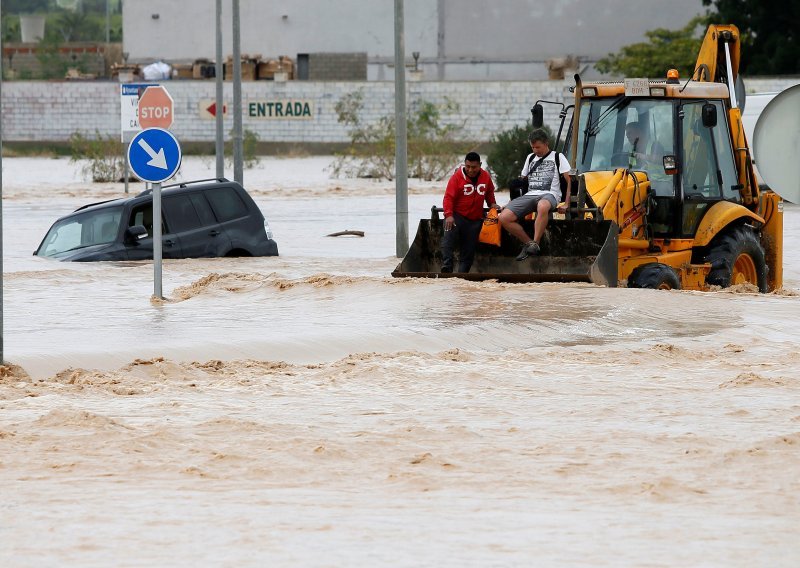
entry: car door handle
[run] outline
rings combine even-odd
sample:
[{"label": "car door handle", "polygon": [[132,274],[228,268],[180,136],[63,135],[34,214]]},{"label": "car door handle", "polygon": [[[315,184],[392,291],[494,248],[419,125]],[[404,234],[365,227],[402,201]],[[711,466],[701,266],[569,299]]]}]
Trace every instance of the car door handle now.
[{"label": "car door handle", "polygon": [[220,233],[221,232],[217,230],[213,230],[209,232],[209,234],[210,236],[215,237],[219,235]]},{"label": "car door handle", "polygon": [[173,240],[169,239],[163,241],[163,244],[170,247],[174,245],[175,244]]}]

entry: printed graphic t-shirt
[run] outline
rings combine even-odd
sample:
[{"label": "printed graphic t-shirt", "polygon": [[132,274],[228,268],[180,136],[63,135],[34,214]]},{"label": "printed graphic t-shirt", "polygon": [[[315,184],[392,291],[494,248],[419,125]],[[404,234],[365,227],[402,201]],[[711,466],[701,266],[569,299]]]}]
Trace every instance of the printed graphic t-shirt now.
[{"label": "printed graphic t-shirt", "polygon": [[[560,177],[556,172],[556,152],[550,152],[546,157],[540,158],[533,153],[529,154],[523,167],[521,175],[528,176],[528,193],[536,194],[551,193],[559,203],[562,198],[559,179]],[[571,168],[567,159],[563,154],[559,154],[559,161],[560,163],[559,174],[569,173]]]}]

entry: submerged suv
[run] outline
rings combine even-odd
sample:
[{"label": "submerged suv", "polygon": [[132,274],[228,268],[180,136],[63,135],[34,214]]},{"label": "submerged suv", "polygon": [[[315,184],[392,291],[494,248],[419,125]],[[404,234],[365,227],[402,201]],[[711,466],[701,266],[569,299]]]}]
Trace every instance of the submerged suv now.
[{"label": "submerged suv", "polygon": [[[164,186],[162,194],[162,249],[164,258],[182,258],[244,256],[277,256],[278,249],[265,218],[253,200],[240,184],[221,178]],[[153,258],[153,195],[150,189],[134,197],[97,203],[84,206],[56,221],[46,235],[34,255],[68,261],[144,260]]]}]

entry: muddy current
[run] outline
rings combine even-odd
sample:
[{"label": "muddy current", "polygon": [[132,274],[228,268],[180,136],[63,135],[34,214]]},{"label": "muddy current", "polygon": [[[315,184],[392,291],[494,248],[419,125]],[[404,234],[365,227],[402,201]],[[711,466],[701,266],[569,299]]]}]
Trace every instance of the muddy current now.
[{"label": "muddy current", "polygon": [[[329,158],[267,159],[245,174],[245,185],[267,216],[280,250],[280,257],[164,261],[163,300],[154,300],[152,262],[62,263],[30,256],[54,219],[86,203],[124,196],[122,184],[87,184],[67,160],[8,158],[3,160],[4,366],[0,367],[0,564],[5,566],[212,565],[336,566],[353,565],[430,566],[630,565],[793,566],[800,564],[800,330],[800,208],[786,204],[783,289],[759,295],[744,287],[705,293],[604,288],[586,284],[541,284],[395,279],[395,200],[392,183],[328,178]],[[410,181],[410,233],[441,199],[441,184]],[[189,157],[181,168],[184,179],[213,177],[211,160]],[[342,230],[364,230],[365,237],[326,237]]]}]

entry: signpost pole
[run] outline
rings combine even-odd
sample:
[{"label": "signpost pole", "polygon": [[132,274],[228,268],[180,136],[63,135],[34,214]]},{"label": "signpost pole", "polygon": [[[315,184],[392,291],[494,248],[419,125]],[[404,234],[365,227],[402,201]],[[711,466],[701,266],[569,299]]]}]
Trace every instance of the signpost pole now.
[{"label": "signpost pole", "polygon": [[162,239],[161,206],[161,192],[162,186],[160,181],[152,184],[153,198],[153,244],[154,266],[154,296],[159,299],[163,299],[162,290]]},{"label": "signpost pole", "polygon": [[127,151],[123,151],[124,155],[124,188],[125,194],[129,194],[129,170],[128,155]]},{"label": "signpost pole", "polygon": [[[128,147],[128,160],[132,170],[138,178],[149,183],[152,196],[152,227],[148,236],[152,236],[152,248],[154,264],[154,289],[153,296],[163,300],[162,275],[163,260],[162,199],[162,182],[171,178],[177,173],[180,167],[182,155],[178,140],[166,129],[154,127],[145,129],[134,137]],[[146,232],[137,234],[137,238],[142,238]],[[167,246],[172,247],[174,243],[168,241]]]},{"label": "signpost pole", "polygon": [[242,126],[241,61],[240,16],[240,5],[239,0],[232,0],[233,38],[233,115],[234,121],[233,144],[234,178],[239,184],[243,184],[243,133]]},{"label": "signpost pole", "polygon": [[216,93],[216,114],[215,118],[216,132],[215,144],[216,164],[216,177],[220,178],[224,177],[224,140],[223,125],[224,113],[223,90],[222,33],[222,0],[216,0],[216,56],[215,71]]},{"label": "signpost pole", "polygon": [[[4,341],[3,336],[4,326],[3,313],[4,315],[3,302],[3,288],[4,284],[3,279],[3,246],[2,213],[2,110],[0,107],[0,364],[5,363],[4,354]],[[2,58],[0,58],[0,101],[2,98]],[[2,37],[0,37],[0,53],[2,53]],[[0,1],[0,13],[2,13],[2,2]]]},{"label": "signpost pole", "polygon": [[394,20],[395,28],[394,34],[395,40],[395,115],[396,133],[395,140],[396,144],[395,161],[396,173],[395,177],[396,187],[396,256],[401,259],[408,250],[408,215],[407,140],[405,81],[404,23],[404,9],[403,0],[395,0],[394,4],[395,8]]}]

